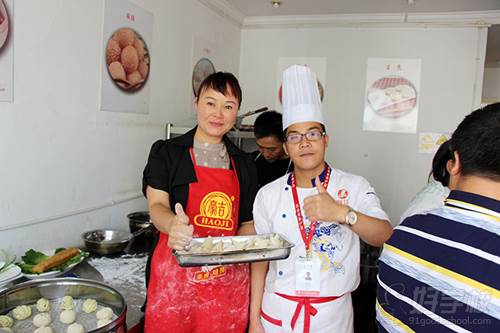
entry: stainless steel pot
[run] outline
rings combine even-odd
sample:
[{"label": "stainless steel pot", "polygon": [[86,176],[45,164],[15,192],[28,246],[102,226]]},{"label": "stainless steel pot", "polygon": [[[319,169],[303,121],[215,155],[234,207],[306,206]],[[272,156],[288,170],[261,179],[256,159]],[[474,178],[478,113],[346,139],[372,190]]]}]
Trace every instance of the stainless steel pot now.
[{"label": "stainless steel pot", "polygon": [[148,228],[144,233],[134,238],[131,245],[133,251],[142,252],[148,252],[151,248],[154,241],[154,235],[157,230],[152,223],[149,212],[145,211],[141,211],[137,212],[134,212],[127,215],[129,222],[129,229],[132,234],[142,228]]},{"label": "stainless steel pot", "polygon": [[127,307],[124,297],[115,289],[97,281],[74,278],[55,278],[57,279],[36,280],[25,282],[12,287],[0,292],[0,315],[5,313],[20,305],[31,305],[36,303],[39,298],[43,297],[50,300],[61,298],[67,295],[76,298],[93,298],[99,303],[110,307],[118,317],[109,324],[87,332],[92,333],[124,333],[127,331],[126,324],[126,315]]}]

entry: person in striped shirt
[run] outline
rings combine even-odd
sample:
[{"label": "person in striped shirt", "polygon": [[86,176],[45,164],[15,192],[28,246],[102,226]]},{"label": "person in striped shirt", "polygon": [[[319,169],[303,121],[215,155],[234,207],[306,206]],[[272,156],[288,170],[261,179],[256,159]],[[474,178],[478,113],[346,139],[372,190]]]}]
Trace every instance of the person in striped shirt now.
[{"label": "person in striped shirt", "polygon": [[379,271],[377,292],[376,315],[380,332],[500,332],[500,102],[472,112],[462,121],[453,134],[450,142],[453,155],[447,166],[453,189],[445,202],[445,206],[426,213],[408,217],[401,225],[395,228],[392,236],[386,243],[379,260]]}]

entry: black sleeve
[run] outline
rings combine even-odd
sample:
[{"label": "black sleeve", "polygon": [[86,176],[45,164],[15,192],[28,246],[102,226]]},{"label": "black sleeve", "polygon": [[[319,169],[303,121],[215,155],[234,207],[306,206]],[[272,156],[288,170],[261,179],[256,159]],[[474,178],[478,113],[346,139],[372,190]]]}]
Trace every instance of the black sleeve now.
[{"label": "black sleeve", "polygon": [[168,157],[166,147],[166,140],[159,140],[152,145],[146,166],[143,172],[143,188],[142,186],[143,193],[146,197],[146,189],[148,185],[155,189],[161,190],[166,192],[170,192],[168,178],[169,180]]},{"label": "black sleeve", "polygon": [[258,190],[258,183],[257,170],[251,154],[245,156],[247,157],[242,158],[241,176],[239,180],[240,182],[240,196],[239,219],[239,223],[248,221],[253,220],[253,205],[256,194]]}]

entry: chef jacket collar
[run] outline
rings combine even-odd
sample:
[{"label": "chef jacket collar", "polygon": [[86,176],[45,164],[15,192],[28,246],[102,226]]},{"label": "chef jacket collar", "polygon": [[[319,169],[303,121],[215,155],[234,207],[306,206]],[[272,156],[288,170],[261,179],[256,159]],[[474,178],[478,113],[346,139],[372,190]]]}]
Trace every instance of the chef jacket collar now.
[{"label": "chef jacket collar", "polygon": [[[325,162],[324,170],[322,172],[319,176],[321,182],[323,183],[325,179],[329,165]],[[287,183],[290,187],[291,185],[291,179],[292,173],[290,173],[287,180]],[[312,186],[315,187],[315,178],[314,178],[312,179],[311,180]]]}]

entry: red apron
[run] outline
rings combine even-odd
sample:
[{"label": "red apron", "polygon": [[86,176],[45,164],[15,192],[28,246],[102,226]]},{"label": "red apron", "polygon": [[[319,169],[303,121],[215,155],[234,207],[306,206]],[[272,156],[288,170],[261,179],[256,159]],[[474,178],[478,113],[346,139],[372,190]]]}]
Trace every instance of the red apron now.
[{"label": "red apron", "polygon": [[[179,266],[168,245],[168,235],[161,233],[160,238],[152,257],[150,281],[147,293],[144,333],[180,332],[245,332],[248,321],[249,293],[249,272],[248,265],[229,265],[213,267],[197,267],[183,268]],[[192,149],[190,151],[198,182],[189,184],[189,195],[185,211],[194,227],[194,236],[198,237],[235,235],[238,228],[238,216],[240,192],[239,183],[233,161],[231,160],[233,170],[197,166]]]}]

